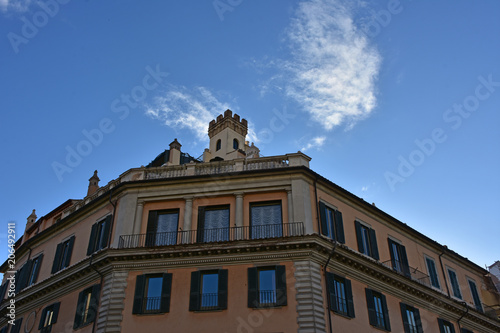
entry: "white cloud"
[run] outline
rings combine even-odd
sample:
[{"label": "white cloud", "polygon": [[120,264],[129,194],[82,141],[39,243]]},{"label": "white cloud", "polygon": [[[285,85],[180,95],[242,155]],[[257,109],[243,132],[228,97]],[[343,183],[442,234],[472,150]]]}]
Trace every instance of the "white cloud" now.
[{"label": "white cloud", "polygon": [[287,94],[296,100],[306,110],[310,113],[313,119],[321,124],[325,129],[329,130],[336,126],[343,124],[350,128],[359,120],[367,116],[376,107],[375,86],[381,61],[381,57],[376,49],[370,45],[365,35],[354,25],[352,10],[341,0],[312,0],[301,3],[287,31],[287,40],[290,42],[293,56],[291,61],[281,64],[281,68],[292,75],[291,83],[287,85]]},{"label": "white cloud", "polygon": [[0,0],[0,10],[5,13],[9,11],[20,12],[20,13],[28,11],[29,7],[32,2],[32,0]]},{"label": "white cloud", "polygon": [[196,87],[191,91],[184,87],[179,87],[171,85],[166,93],[155,98],[153,104],[146,107],[146,114],[154,119],[158,119],[168,126],[173,128],[188,129],[195,133],[199,141],[207,141],[208,123],[229,108],[229,104],[221,102],[205,87]]},{"label": "white cloud", "polygon": [[301,150],[303,152],[312,148],[314,148],[318,149],[324,145],[326,138],[327,137],[323,136],[321,137],[316,137],[310,140]]}]

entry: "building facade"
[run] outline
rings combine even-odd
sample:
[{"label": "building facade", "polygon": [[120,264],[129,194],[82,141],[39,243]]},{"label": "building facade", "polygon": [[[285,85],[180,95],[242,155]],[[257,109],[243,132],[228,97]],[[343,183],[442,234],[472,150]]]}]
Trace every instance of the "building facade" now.
[{"label": "building facade", "polygon": [[[229,110],[209,124],[210,145],[200,161],[181,151],[181,144],[176,140],[147,166],[128,170],[101,188],[96,171],[90,179],[87,197],[80,200],[68,200],[43,217],[37,218],[35,211],[29,216],[23,236],[15,243],[16,259],[13,269],[8,260],[0,267],[4,277],[1,291],[0,332],[270,332],[500,332],[499,293],[489,287],[487,271],[311,170],[309,157],[300,152],[280,156],[260,157],[258,148],[245,142],[247,122]],[[11,315],[13,300],[15,305],[15,316]]]}]

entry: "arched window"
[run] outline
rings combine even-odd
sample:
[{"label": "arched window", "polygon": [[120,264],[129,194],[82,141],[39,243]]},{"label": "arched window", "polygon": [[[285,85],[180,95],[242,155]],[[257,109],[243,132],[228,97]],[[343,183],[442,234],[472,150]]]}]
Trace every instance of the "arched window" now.
[{"label": "arched window", "polygon": [[216,145],[216,151],[220,150],[221,148],[221,140],[219,140],[221,139],[217,140]]},{"label": "arched window", "polygon": [[239,150],[239,143],[237,139],[234,139],[233,142],[233,149],[237,150],[238,148]]}]

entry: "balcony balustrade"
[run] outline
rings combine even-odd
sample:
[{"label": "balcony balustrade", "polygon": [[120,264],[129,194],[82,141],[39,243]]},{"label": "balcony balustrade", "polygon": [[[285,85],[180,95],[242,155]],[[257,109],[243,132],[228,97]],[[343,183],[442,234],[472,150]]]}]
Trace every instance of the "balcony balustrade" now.
[{"label": "balcony balustrade", "polygon": [[407,265],[400,261],[391,260],[387,261],[381,263],[399,273],[408,277],[416,281],[429,287],[431,287],[430,278],[428,275],[420,271],[416,268],[411,267]]}]

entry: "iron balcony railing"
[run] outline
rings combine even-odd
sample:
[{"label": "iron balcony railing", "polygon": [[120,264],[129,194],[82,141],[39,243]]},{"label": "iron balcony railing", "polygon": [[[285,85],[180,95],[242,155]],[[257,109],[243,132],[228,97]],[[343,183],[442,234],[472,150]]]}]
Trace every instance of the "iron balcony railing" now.
[{"label": "iron balcony railing", "polygon": [[219,294],[217,293],[202,293],[201,296],[201,309],[204,310],[210,310],[217,309],[218,307],[218,302]]},{"label": "iron balcony railing", "polygon": [[143,300],[143,313],[156,313],[160,312],[161,301],[161,297],[144,297]]},{"label": "iron balcony railing", "polygon": [[407,265],[400,261],[391,260],[381,263],[386,266],[406,276],[427,286],[431,288],[430,276],[420,271],[416,268],[411,267]]},{"label": "iron balcony railing", "polygon": [[145,247],[166,246],[180,244],[187,244],[202,243],[219,242],[254,239],[266,239],[287,237],[300,236],[304,236],[304,227],[302,222],[294,222],[292,223],[285,223],[265,225],[235,227],[204,229],[155,233],[123,235],[119,238],[118,248],[138,248]]}]

